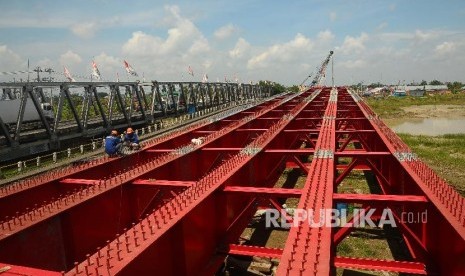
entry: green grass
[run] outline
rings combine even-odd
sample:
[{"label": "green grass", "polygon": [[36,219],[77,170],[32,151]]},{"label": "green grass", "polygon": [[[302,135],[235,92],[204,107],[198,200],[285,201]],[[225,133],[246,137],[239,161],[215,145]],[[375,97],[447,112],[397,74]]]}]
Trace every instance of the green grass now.
[{"label": "green grass", "polygon": [[446,180],[451,185],[461,194],[465,196],[465,183],[463,180],[465,177],[465,134],[449,134],[438,136],[425,136],[421,135],[399,134],[402,140],[409,145],[410,148],[440,176]]},{"label": "green grass", "polygon": [[430,95],[419,97],[409,97],[411,96],[403,97],[372,98],[367,98],[366,101],[375,112],[382,118],[393,118],[404,117],[408,115],[402,108],[405,107],[419,105],[465,105],[465,93],[458,93],[456,94]]}]

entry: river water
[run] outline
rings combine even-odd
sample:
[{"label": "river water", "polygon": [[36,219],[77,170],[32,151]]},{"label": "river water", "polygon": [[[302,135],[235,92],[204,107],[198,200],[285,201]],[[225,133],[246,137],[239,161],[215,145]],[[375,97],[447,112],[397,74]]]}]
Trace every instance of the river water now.
[{"label": "river water", "polygon": [[433,136],[447,134],[461,134],[465,133],[465,117],[458,118],[416,118],[395,120],[391,120],[386,123],[396,132],[399,133],[405,133],[415,135],[428,135]]}]

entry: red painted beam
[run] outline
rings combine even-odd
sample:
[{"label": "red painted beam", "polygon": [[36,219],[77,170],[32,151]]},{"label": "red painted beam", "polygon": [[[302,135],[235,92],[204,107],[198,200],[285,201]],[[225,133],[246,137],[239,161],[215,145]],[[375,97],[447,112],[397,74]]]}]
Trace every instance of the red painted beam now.
[{"label": "red painted beam", "polygon": [[[370,167],[364,164],[358,164],[351,170],[354,171],[370,171],[371,169]],[[346,165],[340,164],[336,166],[337,171],[338,170],[343,170],[347,169],[348,166]]]},{"label": "red painted beam", "polygon": [[237,129],[236,132],[263,132],[268,130],[269,129],[257,128],[240,128],[242,129]]},{"label": "red painted beam", "polygon": [[340,268],[358,269],[367,270],[382,271],[404,273],[410,273],[414,274],[427,275],[425,268],[425,264],[420,262],[410,262],[389,260],[369,259],[356,258],[340,257],[335,257],[334,262],[334,266]]},{"label": "red painted beam", "polygon": [[267,153],[280,154],[284,154],[301,155],[314,154],[315,150],[313,149],[307,149],[303,148],[301,149],[268,149],[263,152]]},{"label": "red painted beam", "polygon": [[100,181],[101,180],[87,179],[79,179],[67,178],[59,181],[61,182],[59,183],[64,184],[80,184],[91,185],[95,185],[99,183]]},{"label": "red painted beam", "polygon": [[319,133],[319,129],[286,129],[288,130],[284,130],[283,132],[288,133],[300,133],[313,134],[317,134]]},{"label": "red painted beam", "polygon": [[10,264],[0,263],[0,275],[5,276],[27,276],[31,275],[50,276],[58,276],[62,275],[60,272],[45,270],[29,267],[20,266],[12,264]]},{"label": "red painted beam", "polygon": [[355,150],[344,150],[346,151],[336,152],[335,151],[334,156],[337,157],[374,157],[391,156],[391,153],[389,152],[374,152]]},{"label": "red painted beam", "polygon": [[367,118],[363,117],[353,117],[351,118],[336,118],[336,121],[353,121],[368,120]]},{"label": "red painted beam", "polygon": [[264,257],[275,258],[279,259],[281,257],[283,250],[278,248],[270,248],[255,246],[240,245],[234,244],[230,244],[228,249],[226,253],[231,255],[250,256]]},{"label": "red painted beam", "polygon": [[336,130],[336,133],[339,134],[354,134],[352,133],[356,134],[369,133],[376,133],[376,131],[371,129],[365,129],[363,130]]},{"label": "red painted beam", "polygon": [[365,194],[346,194],[335,193],[333,196],[333,200],[340,202],[353,203],[417,203],[422,202],[424,203],[429,202],[425,196],[405,195],[399,195]]},{"label": "red painted beam", "polygon": [[272,188],[259,187],[241,186],[228,186],[223,189],[224,192],[231,193],[241,193],[245,194],[258,196],[277,197],[295,197],[297,198],[301,196],[302,192],[300,189]]},{"label": "red painted beam", "polygon": [[[319,220],[323,210],[332,208],[333,203],[332,198],[335,173],[335,160],[332,155],[336,149],[335,117],[337,110],[337,99],[338,95],[337,90],[323,91],[329,98],[322,121],[321,128],[315,148],[324,154],[314,156],[302,193],[301,199],[298,205],[297,209],[313,209],[315,214],[314,219]],[[332,229],[329,227],[312,227],[307,223],[302,223],[291,228],[281,259],[276,275],[330,275],[331,245],[331,233]]]},{"label": "red painted beam", "polygon": [[244,148],[230,148],[214,147],[207,147],[200,150],[205,151],[212,151],[229,152],[237,152],[243,149]]},{"label": "red painted beam", "polygon": [[[297,163],[293,161],[287,161],[286,164],[286,168],[300,168],[299,165],[295,164]],[[311,163],[301,163],[307,168],[309,168]]]},{"label": "red painted beam", "polygon": [[209,134],[217,131],[215,130],[198,130],[191,133],[200,134]]},{"label": "red painted beam", "polygon": [[259,117],[261,118],[257,118],[257,120],[279,120],[282,118],[280,117]]},{"label": "red painted beam", "polygon": [[175,149],[149,149],[144,152],[151,153],[166,153],[175,151]]},{"label": "red painted beam", "polygon": [[152,179],[154,180],[148,179],[138,179],[134,181],[133,180],[132,184],[137,185],[161,186],[176,187],[182,187],[187,188],[185,187],[190,187],[195,184],[195,181],[176,181],[166,180]]}]

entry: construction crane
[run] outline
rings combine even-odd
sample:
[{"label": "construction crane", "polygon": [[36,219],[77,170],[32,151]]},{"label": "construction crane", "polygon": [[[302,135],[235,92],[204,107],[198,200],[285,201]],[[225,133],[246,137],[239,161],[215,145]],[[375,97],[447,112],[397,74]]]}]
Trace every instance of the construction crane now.
[{"label": "construction crane", "polygon": [[323,78],[325,77],[327,65],[328,65],[331,58],[334,52],[332,51],[331,50],[329,54],[318,69],[316,74],[311,84],[311,86],[318,86],[320,85]]},{"label": "construction crane", "polygon": [[[329,54],[319,67],[317,67],[316,73],[311,83],[310,87],[317,86],[319,86],[323,78],[325,77],[327,66],[329,63],[334,52],[332,51],[331,50]],[[306,88],[304,84],[313,74],[313,71],[309,76],[305,78],[303,82],[299,86],[301,91],[305,90]]]},{"label": "construction crane", "polygon": [[305,82],[310,78],[311,78],[312,74],[313,74],[313,72],[309,74],[302,82],[299,86],[301,87],[304,86]]},{"label": "construction crane", "polygon": [[305,82],[312,76],[313,72],[309,74],[302,82],[299,86],[299,90],[302,91],[306,90]]}]

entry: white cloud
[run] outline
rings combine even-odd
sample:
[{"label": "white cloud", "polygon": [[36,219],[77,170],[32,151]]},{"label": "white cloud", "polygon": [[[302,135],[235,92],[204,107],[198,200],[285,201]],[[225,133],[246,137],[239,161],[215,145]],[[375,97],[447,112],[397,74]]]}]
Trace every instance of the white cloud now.
[{"label": "white cloud", "polygon": [[[145,72],[145,75],[155,79],[163,79],[180,80],[183,76],[191,80],[197,80],[197,75],[204,72],[210,74],[207,70],[214,67],[217,63],[222,62],[224,58],[220,56],[216,50],[211,48],[209,41],[191,20],[182,14],[177,6],[166,6],[165,9],[166,16],[164,16],[162,26],[167,29],[167,34],[163,36],[154,35],[147,32],[139,31],[134,32],[130,38],[122,45],[122,53],[124,57],[133,61],[139,64],[140,69],[134,68],[139,72]],[[193,66],[195,77],[187,76],[187,65]]]},{"label": "white cloud", "polygon": [[415,33],[415,37],[414,35],[415,40],[420,41],[418,42],[423,42],[429,40],[430,40],[437,37],[437,32],[425,32],[420,30],[416,30]]},{"label": "white cloud", "polygon": [[54,63],[50,58],[46,57],[42,59],[37,62],[37,65],[44,68],[50,68],[56,65]]},{"label": "white cloud", "polygon": [[22,65],[23,62],[20,56],[16,53],[7,47],[7,45],[0,45],[0,63],[2,66],[1,70],[10,69],[16,68],[16,70],[19,70]]},{"label": "white cloud", "polygon": [[389,5],[389,9],[391,12],[395,11],[397,7],[395,3],[393,3]]},{"label": "white cloud", "polygon": [[381,30],[385,29],[388,25],[388,23],[387,22],[383,22],[377,26],[377,30]]},{"label": "white cloud", "polygon": [[365,67],[367,65],[366,61],[365,61],[361,59],[356,59],[358,60],[348,60],[340,63],[340,65],[348,69],[357,69]]},{"label": "white cloud", "polygon": [[71,30],[76,36],[87,39],[94,37],[94,36],[97,30],[98,31],[97,23],[93,22],[81,22],[83,23],[78,23],[71,26]]},{"label": "white cloud", "polygon": [[329,17],[331,22],[332,22],[336,21],[337,17],[337,13],[335,12],[330,12]]},{"label": "white cloud", "polygon": [[60,64],[64,66],[66,66],[78,64],[82,62],[82,58],[77,54],[72,51],[73,50],[68,50],[68,51],[60,56]]},{"label": "white cloud", "polygon": [[160,56],[172,54],[180,54],[184,55],[187,52],[191,54],[198,54],[209,50],[209,45],[208,41],[193,23],[188,19],[181,16],[179,12],[179,8],[175,6],[168,6],[164,8],[170,13],[170,21],[174,26],[167,31],[168,35],[166,39],[148,34],[141,31],[134,32],[129,40],[122,46],[123,53],[127,55],[144,56]]},{"label": "white cloud", "polygon": [[244,56],[250,49],[251,45],[243,38],[241,36],[236,43],[235,47],[231,50],[229,52],[229,56],[232,58],[240,58]]},{"label": "white cloud", "polygon": [[297,61],[302,58],[312,50],[313,44],[310,39],[299,33],[298,33],[293,40],[283,44],[276,44],[270,47],[266,50],[260,54],[255,56],[248,60],[247,68],[251,69],[260,68],[264,68],[273,64],[277,64],[288,63],[293,61]]},{"label": "white cloud", "polygon": [[446,41],[436,46],[435,51],[435,52],[440,55],[444,55],[455,52],[456,46],[454,42],[450,42]]},{"label": "white cloud", "polygon": [[189,54],[195,55],[207,52],[211,49],[210,48],[208,41],[205,37],[201,36],[197,38],[189,49]]},{"label": "white cloud", "polygon": [[319,32],[317,37],[319,41],[325,42],[332,41],[335,37],[335,35],[329,30],[324,30],[326,31],[321,31]]},{"label": "white cloud", "polygon": [[214,36],[219,39],[224,39],[228,38],[232,35],[238,31],[237,26],[236,28],[233,24],[229,24],[224,26],[223,26],[218,29],[214,32]]},{"label": "white cloud", "polygon": [[362,34],[358,37],[346,36],[342,45],[337,49],[346,54],[354,52],[359,53],[365,50],[365,44],[369,38],[368,34],[364,33],[360,33]]},{"label": "white cloud", "polygon": [[[104,67],[113,69],[116,68],[123,68],[123,62],[121,59],[111,56],[108,55],[104,52],[101,53],[93,59],[98,63],[100,67]],[[131,65],[135,65],[133,64],[131,63]]]}]

